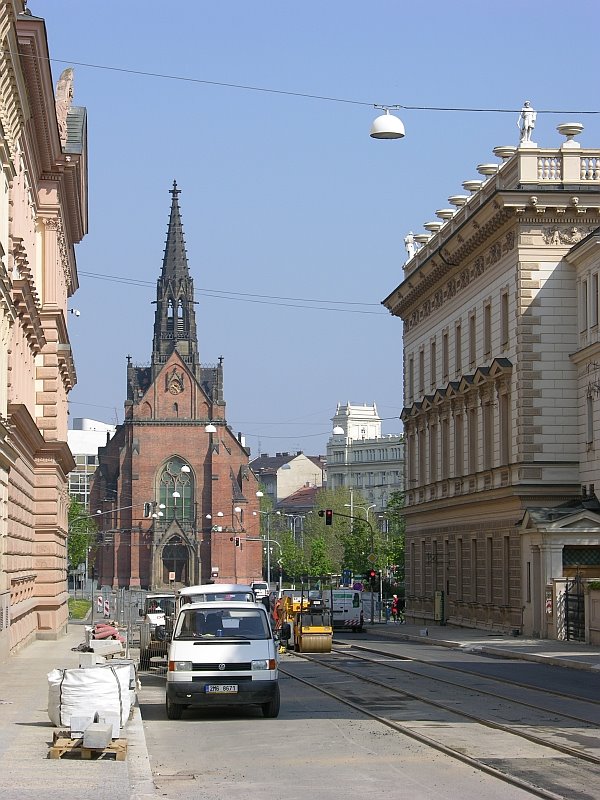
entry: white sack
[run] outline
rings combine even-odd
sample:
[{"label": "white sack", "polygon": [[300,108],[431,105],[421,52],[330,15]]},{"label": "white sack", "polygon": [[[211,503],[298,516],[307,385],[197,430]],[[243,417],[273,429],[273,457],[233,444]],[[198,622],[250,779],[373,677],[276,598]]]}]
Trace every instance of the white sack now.
[{"label": "white sack", "polygon": [[48,701],[48,714],[53,723],[56,727],[70,726],[71,715],[78,716],[94,715],[97,711],[100,716],[109,715],[118,716],[122,728],[129,718],[131,700],[129,691],[130,675],[129,664],[111,667],[106,666],[81,669],[56,669],[48,673],[49,692]]}]

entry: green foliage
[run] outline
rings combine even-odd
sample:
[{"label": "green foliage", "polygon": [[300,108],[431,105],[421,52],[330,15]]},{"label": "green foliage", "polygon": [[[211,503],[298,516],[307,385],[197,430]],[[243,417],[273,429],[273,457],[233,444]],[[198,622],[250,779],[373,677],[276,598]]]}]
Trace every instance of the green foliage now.
[{"label": "green foliage", "polygon": [[334,571],[333,564],[328,555],[327,548],[327,544],[324,536],[315,536],[310,543],[310,556],[308,566],[308,575],[318,577],[328,575]]},{"label": "green foliage", "polygon": [[588,591],[599,590],[600,590],[600,580],[592,580],[588,582],[587,581],[586,587]]},{"label": "green foliage", "polygon": [[279,543],[281,543],[283,568],[287,576],[295,582],[308,573],[308,565],[305,553],[300,544],[295,541],[292,533],[288,530],[283,532],[279,536]]},{"label": "green foliage", "polygon": [[92,606],[91,600],[81,599],[77,599],[70,597],[68,600],[69,616],[73,619],[85,619]]},{"label": "green foliage", "polygon": [[69,569],[75,569],[80,564],[85,563],[87,554],[95,549],[96,541],[97,527],[95,522],[86,511],[83,505],[73,497],[70,503],[68,514],[68,543],[67,550]]},{"label": "green foliage", "polygon": [[404,505],[404,496],[402,492],[393,492],[390,496],[387,508],[386,517],[388,522],[386,552],[386,567],[395,567],[394,572],[394,582],[399,583],[404,582],[405,548],[405,528]]},{"label": "green foliage", "polygon": [[[279,543],[281,550],[273,548],[271,559],[272,570],[281,557],[286,579],[297,583],[304,576],[318,577],[333,574],[341,574],[342,569],[350,569],[356,575],[364,574],[371,566],[382,571],[385,578],[392,567],[396,568],[390,576],[392,585],[402,583],[404,579],[404,498],[401,492],[391,494],[385,516],[387,526],[383,532],[379,529],[378,521],[370,514],[368,522],[365,518],[367,503],[360,493],[354,491],[350,509],[350,491],[344,487],[336,489],[321,489],[316,496],[314,512],[304,515],[301,537],[296,533],[296,540],[290,528],[290,520],[284,515],[273,510],[272,501],[266,496],[261,499],[261,535]],[[333,509],[333,524],[328,526],[318,510]],[[368,557],[373,552],[375,560],[371,562]]]},{"label": "green foliage", "polygon": [[354,521],[351,525],[349,530],[343,532],[340,536],[343,548],[343,555],[342,564],[344,568],[349,569],[355,574],[360,574],[365,572],[368,567],[368,562],[367,557],[370,552],[370,532],[365,523]]}]

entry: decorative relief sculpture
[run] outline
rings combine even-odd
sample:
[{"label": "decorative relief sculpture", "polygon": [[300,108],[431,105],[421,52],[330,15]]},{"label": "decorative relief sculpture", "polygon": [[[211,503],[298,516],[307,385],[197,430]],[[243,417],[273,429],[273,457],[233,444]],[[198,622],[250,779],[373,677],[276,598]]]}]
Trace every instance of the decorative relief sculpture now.
[{"label": "decorative relief sculpture", "polygon": [[[511,231],[502,238],[493,243],[484,254],[477,257],[470,266],[462,269],[458,275],[449,279],[443,287],[435,291],[433,295],[425,300],[417,310],[413,311],[405,322],[405,330],[410,330],[417,326],[419,322],[426,318],[435,310],[441,308],[446,301],[454,297],[462,290],[469,286],[472,280],[480,277],[488,267],[498,262],[503,255],[514,249],[516,240],[515,234]],[[581,229],[571,228],[570,231],[577,230],[580,234],[580,238],[587,233]]]},{"label": "decorative relief sculpture", "polygon": [[73,98],[73,68],[67,68],[62,72],[56,88],[56,112],[61,144],[64,146],[67,140],[67,116],[72,104]]},{"label": "decorative relief sculpture", "polygon": [[576,226],[564,227],[552,226],[543,229],[542,234],[545,243],[551,245],[573,245],[596,229],[590,226],[584,228]]}]

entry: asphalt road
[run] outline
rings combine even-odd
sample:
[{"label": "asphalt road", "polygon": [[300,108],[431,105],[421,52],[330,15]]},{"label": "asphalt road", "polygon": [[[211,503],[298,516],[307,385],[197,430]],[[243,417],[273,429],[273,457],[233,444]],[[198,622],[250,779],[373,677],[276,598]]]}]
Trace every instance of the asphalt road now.
[{"label": "asphalt road", "polygon": [[[258,709],[245,711],[185,711],[181,721],[168,721],[164,709],[164,677],[156,672],[142,678],[140,702],[154,779],[160,795],[181,800],[247,800],[248,796],[292,800],[345,800],[356,797],[381,798],[408,797],[412,800],[482,800],[519,800],[532,797],[528,792],[517,789],[386,728],[313,689],[285,676],[281,677],[282,708],[278,720],[264,719]],[[292,663],[295,657],[290,655],[283,657],[283,663]]]}]

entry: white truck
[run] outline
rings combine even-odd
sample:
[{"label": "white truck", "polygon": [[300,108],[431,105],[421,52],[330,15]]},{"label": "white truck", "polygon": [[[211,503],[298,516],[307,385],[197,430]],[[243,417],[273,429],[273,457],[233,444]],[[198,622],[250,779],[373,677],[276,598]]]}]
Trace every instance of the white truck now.
[{"label": "white truck", "polygon": [[[333,627],[349,629],[355,632],[363,630],[364,621],[363,606],[363,595],[362,591],[350,588],[331,589],[331,595]],[[324,595],[326,603],[330,593],[326,591]]]}]

